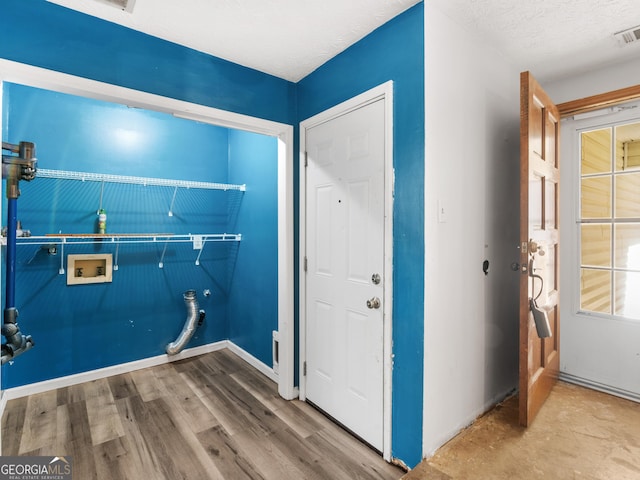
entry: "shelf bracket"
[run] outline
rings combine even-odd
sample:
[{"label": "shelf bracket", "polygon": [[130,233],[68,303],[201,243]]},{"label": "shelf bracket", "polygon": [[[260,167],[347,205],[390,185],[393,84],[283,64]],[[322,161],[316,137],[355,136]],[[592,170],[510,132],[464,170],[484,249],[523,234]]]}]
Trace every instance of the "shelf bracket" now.
[{"label": "shelf bracket", "polygon": [[60,262],[59,275],[63,275],[65,274],[64,263],[64,253],[65,239],[62,239],[60,246],[61,253],[60,258]]},{"label": "shelf bracket", "polygon": [[166,242],[165,241],[164,246],[160,261],[158,266],[162,269],[164,265],[163,262],[165,255],[168,243],[169,242]]},{"label": "shelf bracket", "polygon": [[120,242],[118,241],[116,241],[116,247],[114,265],[113,263],[112,269],[113,271],[117,271],[119,267],[118,264],[119,248]]},{"label": "shelf bracket", "polygon": [[199,266],[200,264],[200,258],[204,249],[205,244],[207,239],[205,238],[207,237],[203,237],[202,240],[202,241],[197,258],[196,257],[195,265]]},{"label": "shelf bracket", "polygon": [[173,216],[173,208],[175,201],[178,189],[178,186],[175,186],[174,189],[173,195],[169,209],[168,216],[171,217]]},{"label": "shelf bracket", "polygon": [[99,215],[101,210],[103,209],[103,204],[104,184],[104,180],[102,180],[101,183],[100,195],[99,202],[99,207],[96,213]]}]

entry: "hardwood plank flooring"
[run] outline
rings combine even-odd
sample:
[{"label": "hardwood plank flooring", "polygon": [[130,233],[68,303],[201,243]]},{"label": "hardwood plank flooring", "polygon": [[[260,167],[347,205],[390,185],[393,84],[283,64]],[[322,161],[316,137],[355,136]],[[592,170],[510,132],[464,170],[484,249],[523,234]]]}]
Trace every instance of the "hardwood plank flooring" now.
[{"label": "hardwood plank flooring", "polygon": [[277,386],[230,351],[224,350],[163,365],[9,401],[2,419],[3,455],[52,455],[73,457],[74,478],[85,480],[122,479],[161,480],[239,480],[302,479],[325,480],[397,480],[403,475],[404,471],[387,463],[377,454],[304,402],[283,400],[277,393]]},{"label": "hardwood plank flooring", "polygon": [[57,422],[57,394],[54,390],[29,397],[25,414],[25,421],[23,425],[23,432],[20,443],[19,452],[30,452],[49,445],[55,442]]},{"label": "hardwood plank flooring", "polygon": [[116,407],[115,402],[108,379],[101,379],[90,382],[84,384],[85,388],[86,406],[88,414],[93,445],[99,445],[111,440],[124,436],[124,430]]}]

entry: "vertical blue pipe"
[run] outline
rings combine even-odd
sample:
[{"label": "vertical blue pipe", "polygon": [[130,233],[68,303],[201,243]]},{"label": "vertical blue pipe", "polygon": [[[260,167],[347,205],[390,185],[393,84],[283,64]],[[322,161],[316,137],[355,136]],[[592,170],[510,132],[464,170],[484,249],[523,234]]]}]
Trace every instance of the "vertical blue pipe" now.
[{"label": "vertical blue pipe", "polygon": [[16,245],[17,215],[17,198],[8,198],[7,223],[7,239],[6,250],[7,254],[6,277],[6,290],[5,309],[15,308],[15,282],[16,260]]}]

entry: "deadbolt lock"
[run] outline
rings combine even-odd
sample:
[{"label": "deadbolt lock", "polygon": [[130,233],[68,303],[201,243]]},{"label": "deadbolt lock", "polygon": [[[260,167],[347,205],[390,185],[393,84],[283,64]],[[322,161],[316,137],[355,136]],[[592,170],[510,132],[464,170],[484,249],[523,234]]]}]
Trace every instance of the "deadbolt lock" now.
[{"label": "deadbolt lock", "polygon": [[372,283],[376,285],[380,284],[381,280],[381,278],[380,274],[376,273],[374,273],[371,278]]},{"label": "deadbolt lock", "polygon": [[536,253],[540,256],[544,256],[545,252],[543,247],[544,246],[539,243],[535,241],[531,240],[529,240],[528,245],[528,250],[530,254],[536,254]]}]

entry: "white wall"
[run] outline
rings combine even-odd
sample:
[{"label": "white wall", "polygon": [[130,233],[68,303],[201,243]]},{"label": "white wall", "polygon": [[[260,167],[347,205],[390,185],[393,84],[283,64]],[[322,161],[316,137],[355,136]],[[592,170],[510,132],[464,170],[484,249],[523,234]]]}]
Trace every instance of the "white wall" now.
[{"label": "white wall", "polygon": [[[483,44],[427,1],[425,5],[425,111],[426,119],[425,162],[425,347],[423,455],[427,457],[498,400],[518,385],[518,274],[509,269],[510,263],[518,260],[519,130],[519,71],[497,52]],[[627,334],[610,341],[611,331],[590,325],[592,320],[570,316],[573,303],[567,297],[570,285],[566,261],[571,255],[567,223],[575,201],[575,192],[563,187],[561,216],[563,233],[561,275],[562,302],[561,367],[565,376],[577,376],[595,384],[599,382],[617,383],[619,389],[635,388],[628,379],[640,380],[640,325],[622,321],[617,324]],[[640,82],[640,64],[639,60],[610,66],[570,78],[541,84],[555,102],[560,103],[634,85]],[[584,343],[585,335],[615,346],[629,346],[631,354],[616,354],[599,348],[590,352],[576,347]],[[491,261],[490,274],[485,278],[480,267],[485,257]],[[562,184],[566,184],[567,156],[563,148]],[[445,223],[438,221],[438,202],[445,208]],[[603,360],[609,355],[612,360],[606,367]]]},{"label": "white wall", "polygon": [[[640,84],[640,58],[634,61],[627,61],[613,65],[611,65],[575,76],[551,82],[542,82],[543,87],[550,97],[556,103],[561,103],[624,88],[635,85]],[[534,75],[536,71],[531,71]]]},{"label": "white wall", "polygon": [[[519,73],[495,51],[480,44],[434,6],[432,2],[425,2],[426,134],[425,171],[425,375],[423,453],[425,458],[517,386],[518,368],[518,274],[510,269],[511,263],[518,260],[519,136]],[[482,274],[482,263],[487,258],[490,262],[489,276]],[[439,222],[438,203],[444,208],[445,222]]]},{"label": "white wall", "polygon": [[[570,381],[640,401],[640,321],[613,320],[605,317],[578,313],[579,279],[578,214],[578,196],[579,154],[577,129],[592,128],[618,121],[640,121],[640,105],[631,110],[609,115],[577,121],[566,119],[561,122],[561,251],[561,311],[560,360],[561,378]],[[567,101],[607,92],[640,83],[640,60],[612,66],[543,86],[555,102]]]}]

